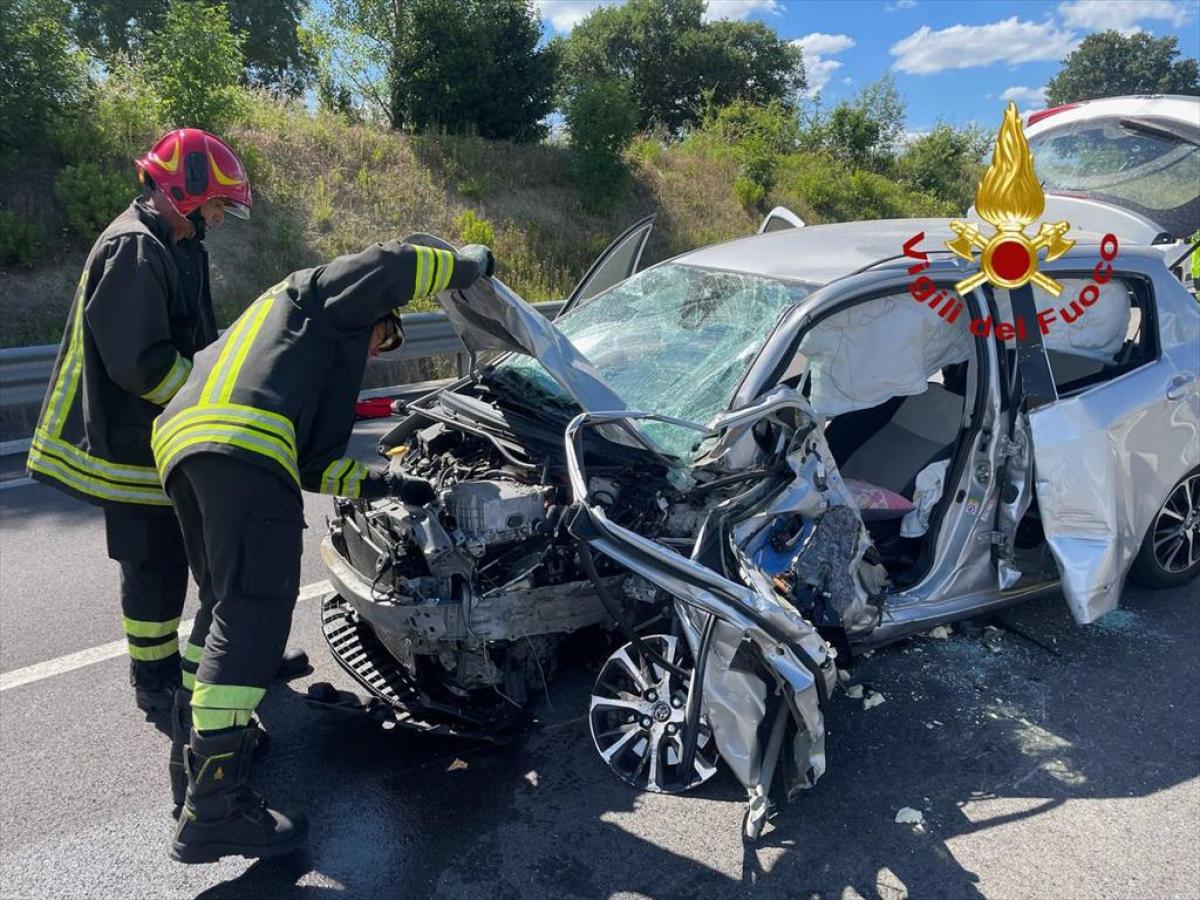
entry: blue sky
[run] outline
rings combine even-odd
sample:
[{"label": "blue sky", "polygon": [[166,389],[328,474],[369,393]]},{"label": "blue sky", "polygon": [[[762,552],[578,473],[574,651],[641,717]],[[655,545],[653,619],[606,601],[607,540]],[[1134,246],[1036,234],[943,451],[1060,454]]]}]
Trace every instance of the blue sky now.
[{"label": "blue sky", "polygon": [[[708,16],[762,21],[803,48],[811,88],[819,88],[823,105],[853,95],[858,88],[890,71],[908,104],[908,130],[925,131],[940,119],[959,126],[974,121],[989,127],[999,122],[1005,100],[1015,99],[1022,110],[1042,107],[1040,91],[1067,54],[1089,33],[1112,28],[1126,33],[1141,30],[1156,36],[1177,35],[1183,56],[1200,55],[1200,5],[1193,0],[1097,0],[948,2],[936,0],[857,0],[709,0]],[[597,6],[621,0],[537,0],[548,30],[565,33]]]}]

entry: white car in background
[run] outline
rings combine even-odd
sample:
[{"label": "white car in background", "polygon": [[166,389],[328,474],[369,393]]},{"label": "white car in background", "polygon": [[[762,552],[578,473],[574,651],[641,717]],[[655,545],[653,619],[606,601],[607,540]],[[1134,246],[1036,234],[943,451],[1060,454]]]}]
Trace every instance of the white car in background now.
[{"label": "white car in background", "polygon": [[[1115,232],[1125,242],[1160,247],[1170,261],[1200,229],[1200,97],[1155,95],[1119,97],[1063,105],[1028,114],[1025,132],[1047,197],[1046,219],[1065,218],[1075,227],[1098,232]],[[1176,273],[1190,284],[1190,264]]]}]

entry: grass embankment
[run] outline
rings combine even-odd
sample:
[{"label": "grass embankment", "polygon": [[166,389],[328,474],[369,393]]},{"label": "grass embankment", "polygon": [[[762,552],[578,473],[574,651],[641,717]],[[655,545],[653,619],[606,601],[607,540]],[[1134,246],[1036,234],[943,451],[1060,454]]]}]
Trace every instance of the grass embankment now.
[{"label": "grass embankment", "polygon": [[[599,252],[632,221],[656,209],[660,215],[643,260],[646,264],[692,248],[754,232],[765,208],[783,202],[811,223],[846,218],[845,197],[862,198],[856,218],[940,212],[935,200],[904,194],[880,177],[868,184],[820,157],[795,154],[782,158],[773,190],[753,204],[738,199],[739,164],[734,153],[705,132],[669,145],[647,137],[635,141],[628,154],[631,177],[628,189],[603,215],[586,211],[571,180],[569,149],[555,145],[523,145],[438,135],[409,136],[259,99],[228,134],[250,169],[256,197],[251,221],[229,220],[210,235],[214,298],[221,325],[227,325],[259,292],[291,271],[318,264],[376,241],[425,230],[457,242],[485,241],[490,227],[501,278],[530,302],[564,297]],[[0,188],[13,212],[59,238],[44,240],[32,268],[0,269],[0,346],[57,342],[91,238],[65,233],[63,214],[54,192],[55,171],[24,168],[0,177]],[[428,300],[412,305],[413,310],[434,308]]]},{"label": "grass embankment", "polygon": [[[516,144],[436,135],[410,136],[264,104],[249,121],[228,134],[246,161],[252,177],[256,202],[251,221],[228,220],[209,235],[214,300],[221,325],[228,324],[259,292],[293,270],[317,264],[377,241],[425,230],[453,241],[477,240],[490,224],[501,278],[529,301],[563,298],[597,255],[628,223],[658,208],[658,226],[645,255],[650,262],[698,245],[753,231],[757,218],[739,205],[732,194],[733,166],[667,151],[652,163],[637,163],[629,192],[603,216],[584,211],[571,180],[569,151],[562,146]],[[64,236],[43,243],[33,267],[0,269],[0,346],[14,346],[58,341],[89,242],[78,236]],[[25,171],[4,177],[12,209],[53,235],[64,231],[52,188],[54,171]],[[431,299],[413,304],[412,310],[435,308]]]}]

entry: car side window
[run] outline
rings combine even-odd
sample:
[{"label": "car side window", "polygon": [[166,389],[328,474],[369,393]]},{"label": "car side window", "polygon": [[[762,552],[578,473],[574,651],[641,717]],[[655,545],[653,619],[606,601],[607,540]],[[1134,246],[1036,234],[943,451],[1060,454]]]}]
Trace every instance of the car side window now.
[{"label": "car side window", "polygon": [[[1148,287],[1115,276],[1104,285],[1096,285],[1089,279],[1067,278],[1060,280],[1064,290],[1057,298],[1035,287],[1034,295],[1044,347],[1058,396],[1067,396],[1106,382],[1157,358],[1152,305]],[[995,294],[1002,321],[1012,322],[1011,303],[1007,291],[997,290]],[[1086,306],[1080,303],[1081,294],[1092,303]],[[1008,350],[1015,350],[1015,344],[1009,341]]]}]

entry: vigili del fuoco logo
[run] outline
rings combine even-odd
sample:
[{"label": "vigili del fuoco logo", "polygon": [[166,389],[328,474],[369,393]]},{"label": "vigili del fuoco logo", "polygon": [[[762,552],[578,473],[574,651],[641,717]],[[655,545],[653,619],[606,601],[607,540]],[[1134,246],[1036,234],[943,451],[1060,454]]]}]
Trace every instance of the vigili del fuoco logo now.
[{"label": "vigili del fuoco logo", "polygon": [[[1005,111],[991,162],[982,179],[976,195],[975,208],[980,218],[991,225],[994,233],[987,236],[977,223],[955,219],[949,225],[955,237],[944,244],[956,256],[973,263],[978,262],[979,270],[954,284],[955,293],[964,294],[986,283],[1012,290],[1031,283],[1057,299],[1064,292],[1061,284],[1038,269],[1040,251],[1045,250],[1045,261],[1056,260],[1076,244],[1065,236],[1071,227],[1067,221],[1042,222],[1032,237],[1025,231],[1042,217],[1046,197],[1034,169],[1033,160],[1016,105],[1010,101]],[[1046,334],[1055,320],[1071,324],[1100,298],[1099,286],[1112,279],[1112,263],[1118,252],[1118,240],[1114,234],[1105,234],[1099,249],[1101,259],[1092,270],[1091,279],[1069,303],[1059,308],[1046,307],[1036,314],[1040,333]],[[965,305],[956,295],[939,289],[929,277],[919,274],[929,267],[928,255],[916,246],[925,238],[923,231],[904,243],[903,255],[920,261],[907,269],[910,275],[918,276],[909,286],[914,300],[927,305],[949,324],[955,322]],[[1026,334],[1026,322],[994,323],[988,318],[970,322],[971,333],[986,336],[994,330],[999,339],[1006,340]]]}]

